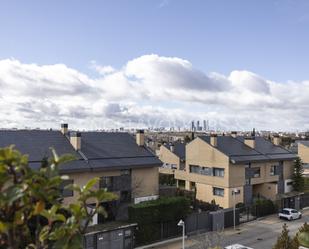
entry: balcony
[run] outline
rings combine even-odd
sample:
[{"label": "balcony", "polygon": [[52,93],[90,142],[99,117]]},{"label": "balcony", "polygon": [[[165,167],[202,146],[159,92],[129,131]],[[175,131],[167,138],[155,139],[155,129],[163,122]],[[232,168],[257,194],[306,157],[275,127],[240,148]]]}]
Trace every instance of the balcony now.
[{"label": "balcony", "polygon": [[204,184],[217,186],[228,187],[228,181],[225,175],[225,177],[210,176],[193,173],[189,173],[185,171],[179,170],[175,170],[175,179],[184,180],[188,181],[193,182]]}]

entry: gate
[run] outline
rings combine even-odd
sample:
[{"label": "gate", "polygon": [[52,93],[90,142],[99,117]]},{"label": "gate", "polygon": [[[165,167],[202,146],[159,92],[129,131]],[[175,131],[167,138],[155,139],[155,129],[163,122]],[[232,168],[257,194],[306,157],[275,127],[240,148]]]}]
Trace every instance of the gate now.
[{"label": "gate", "polygon": [[238,208],[239,212],[239,223],[244,223],[255,220],[257,218],[256,207],[257,206],[252,206],[248,207],[244,207]]},{"label": "gate", "polygon": [[198,231],[201,232],[206,232],[211,230],[211,221],[210,217],[209,212],[202,212],[200,213],[193,213],[188,216],[185,221],[186,227],[186,231],[188,234],[193,233]]}]

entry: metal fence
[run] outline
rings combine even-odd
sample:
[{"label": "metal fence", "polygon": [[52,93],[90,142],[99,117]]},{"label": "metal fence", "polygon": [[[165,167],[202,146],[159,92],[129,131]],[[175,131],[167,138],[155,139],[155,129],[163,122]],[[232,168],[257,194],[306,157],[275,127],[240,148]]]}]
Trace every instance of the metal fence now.
[{"label": "metal fence", "polygon": [[301,209],[307,207],[309,207],[309,193],[304,193],[304,194],[300,196],[300,207]]}]

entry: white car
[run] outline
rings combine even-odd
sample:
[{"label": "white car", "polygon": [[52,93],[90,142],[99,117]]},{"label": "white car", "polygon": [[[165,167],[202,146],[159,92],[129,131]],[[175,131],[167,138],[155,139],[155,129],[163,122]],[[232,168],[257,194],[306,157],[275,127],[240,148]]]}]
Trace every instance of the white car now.
[{"label": "white car", "polygon": [[279,211],[279,215],[278,215],[280,219],[282,218],[292,221],[290,220],[300,219],[302,217],[302,213],[294,209],[288,208],[284,208],[280,213]]},{"label": "white car", "polygon": [[244,246],[239,244],[232,244],[234,245],[230,245],[226,247],[223,248],[225,249],[252,249],[254,248]]}]

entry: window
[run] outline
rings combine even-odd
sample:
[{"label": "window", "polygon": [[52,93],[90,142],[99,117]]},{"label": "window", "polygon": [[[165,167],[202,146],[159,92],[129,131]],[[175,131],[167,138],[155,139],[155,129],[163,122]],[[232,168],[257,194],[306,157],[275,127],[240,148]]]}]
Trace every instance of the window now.
[{"label": "window", "polygon": [[260,176],[260,168],[252,168],[253,176],[255,178],[259,178]]},{"label": "window", "polygon": [[190,182],[190,190],[195,191],[196,189],[196,183],[194,182]]},{"label": "window", "polygon": [[107,191],[112,191],[113,185],[113,177],[111,176],[105,176],[101,177],[99,185],[100,189],[105,189],[106,187]]},{"label": "window", "polygon": [[178,180],[178,186],[180,189],[184,189],[185,187],[185,180]]},{"label": "window", "polygon": [[211,176],[212,175],[211,172],[211,168],[207,167],[201,167],[197,165],[190,165],[190,173],[194,173],[198,174],[207,175]]},{"label": "window", "polygon": [[213,168],[213,176],[222,177],[224,177],[224,169],[220,168]]},{"label": "window", "polygon": [[224,195],[224,189],[222,188],[213,187],[213,195],[218,196],[219,196],[223,197]]},{"label": "window", "polygon": [[207,175],[211,176],[212,174],[211,175],[212,171],[211,168],[207,167],[202,167],[201,170],[201,174],[203,175]]},{"label": "window", "polygon": [[123,175],[131,175],[131,170],[129,169],[122,169],[124,170],[120,170],[120,174]]},{"label": "window", "polygon": [[278,175],[278,166],[276,165],[272,165],[270,169],[270,174],[271,176]]},{"label": "window", "polygon": [[63,180],[60,186],[60,189],[62,197],[72,197],[74,193],[73,194],[73,190],[69,189],[66,189],[66,185],[67,186],[74,183],[74,181],[72,180]]},{"label": "window", "polygon": [[196,165],[189,165],[190,169],[190,173],[193,173],[200,174],[200,167]]}]

